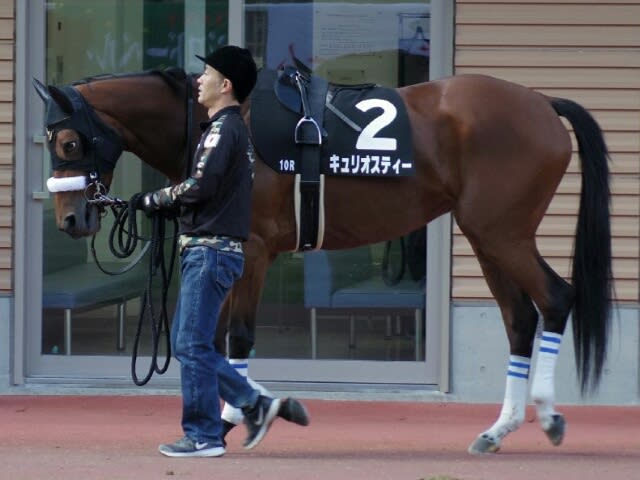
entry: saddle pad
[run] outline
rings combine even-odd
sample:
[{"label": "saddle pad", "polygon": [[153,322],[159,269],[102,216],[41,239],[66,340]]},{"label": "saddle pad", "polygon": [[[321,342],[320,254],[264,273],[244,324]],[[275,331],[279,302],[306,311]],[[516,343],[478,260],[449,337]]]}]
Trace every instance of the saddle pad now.
[{"label": "saddle pad", "polygon": [[[414,170],[410,125],[404,104],[395,90],[376,86],[341,86],[331,85],[332,104],[362,130],[356,131],[325,107],[322,129],[326,132],[321,149],[321,173],[328,175],[357,176],[383,176],[392,177],[414,175]],[[257,83],[251,95],[251,115],[250,128],[255,149],[266,164],[279,173],[296,174],[301,172],[302,147],[294,142],[295,127],[302,116],[285,108],[277,99],[274,90],[276,71],[263,69],[259,74]]]}]

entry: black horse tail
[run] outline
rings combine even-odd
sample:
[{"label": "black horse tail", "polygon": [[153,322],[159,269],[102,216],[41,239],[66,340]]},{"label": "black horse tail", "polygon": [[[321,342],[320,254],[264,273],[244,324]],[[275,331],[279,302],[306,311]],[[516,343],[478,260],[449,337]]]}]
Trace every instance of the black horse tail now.
[{"label": "black horse tail", "polygon": [[601,129],[589,112],[578,104],[569,99],[551,99],[551,104],[557,114],[567,119],[573,128],[577,140],[582,171],[581,194],[575,241],[572,280],[576,295],[573,310],[573,330],[576,365],[582,393],[593,392],[599,384],[607,352],[611,310],[611,302],[613,298],[612,282],[610,217],[609,158],[607,147]]}]

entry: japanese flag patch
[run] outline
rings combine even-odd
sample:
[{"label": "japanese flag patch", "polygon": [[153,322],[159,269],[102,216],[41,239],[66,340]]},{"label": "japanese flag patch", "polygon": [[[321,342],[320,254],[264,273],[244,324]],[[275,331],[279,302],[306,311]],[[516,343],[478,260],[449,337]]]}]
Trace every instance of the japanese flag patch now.
[{"label": "japanese flag patch", "polygon": [[204,144],[203,143],[204,148],[212,148],[216,147],[220,137],[219,133],[215,132],[210,132],[205,139]]}]

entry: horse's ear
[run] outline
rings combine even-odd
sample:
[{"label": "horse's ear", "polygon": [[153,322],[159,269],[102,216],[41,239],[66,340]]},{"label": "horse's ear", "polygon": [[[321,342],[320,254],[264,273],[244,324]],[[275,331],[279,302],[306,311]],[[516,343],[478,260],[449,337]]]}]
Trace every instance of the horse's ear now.
[{"label": "horse's ear", "polygon": [[34,77],[32,80],[32,83],[37,92],[40,97],[45,103],[51,98],[44,84],[42,84],[39,80]]},{"label": "horse's ear", "polygon": [[62,110],[65,114],[71,115],[74,110],[73,106],[69,98],[58,88],[51,85],[47,87],[49,93],[51,97]]}]

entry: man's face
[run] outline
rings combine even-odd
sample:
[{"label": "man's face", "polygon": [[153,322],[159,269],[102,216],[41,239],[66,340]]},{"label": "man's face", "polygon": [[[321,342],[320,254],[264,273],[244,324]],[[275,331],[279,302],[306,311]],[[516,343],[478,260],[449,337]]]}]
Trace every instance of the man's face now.
[{"label": "man's face", "polygon": [[222,74],[207,64],[201,76],[198,79],[199,88],[198,91],[198,102],[208,108],[210,108],[215,105],[226,89],[230,87],[230,81],[221,75]]}]

